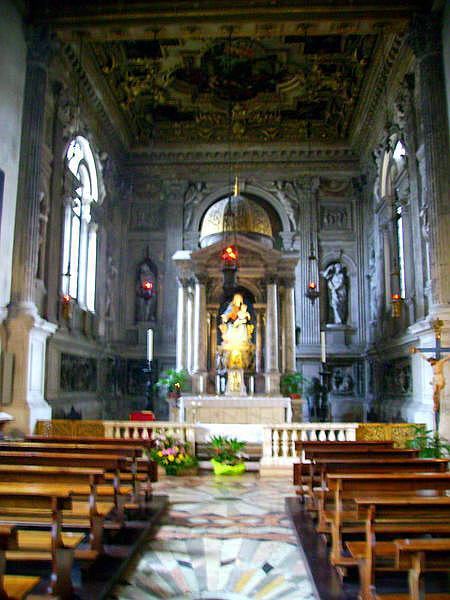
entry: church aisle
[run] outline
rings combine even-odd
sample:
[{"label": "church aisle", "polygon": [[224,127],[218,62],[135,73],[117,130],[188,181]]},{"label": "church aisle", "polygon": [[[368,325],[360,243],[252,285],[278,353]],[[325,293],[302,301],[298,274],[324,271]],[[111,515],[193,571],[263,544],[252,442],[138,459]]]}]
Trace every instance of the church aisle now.
[{"label": "church aisle", "polygon": [[175,600],[244,600],[249,599],[272,600],[317,600],[318,596],[301,555],[284,508],[284,497],[294,495],[293,486],[285,479],[259,479],[252,473],[241,477],[215,478],[211,475],[186,478],[167,477],[155,485],[155,493],[168,494],[170,499],[169,511],[153,538],[146,543],[120,585],[116,587],[112,596],[116,600],[148,600],[165,598]]}]

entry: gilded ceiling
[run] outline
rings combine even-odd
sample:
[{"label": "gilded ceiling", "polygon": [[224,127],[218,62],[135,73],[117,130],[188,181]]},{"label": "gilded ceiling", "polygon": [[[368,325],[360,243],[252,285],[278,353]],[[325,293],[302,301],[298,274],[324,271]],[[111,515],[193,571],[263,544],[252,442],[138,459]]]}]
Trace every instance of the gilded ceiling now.
[{"label": "gilded ceiling", "polygon": [[151,140],[172,142],[196,139],[202,142],[251,141],[303,141],[312,137],[332,141],[345,138],[361,89],[362,80],[370,64],[377,36],[368,35],[331,35],[321,36],[293,35],[260,39],[226,37],[206,40],[151,40],[93,43],[92,48],[99,67],[135,138],[145,144]]},{"label": "gilded ceiling", "polygon": [[83,67],[99,101],[120,138],[129,149],[168,143],[245,143],[278,142],[301,143],[315,141],[347,143],[363,107],[370,104],[370,90],[375,88],[388,39],[405,33],[413,12],[430,10],[430,0],[157,0],[146,2],[140,0],[25,0],[30,23],[51,27],[64,44],[70,45],[72,58],[84,52]]}]

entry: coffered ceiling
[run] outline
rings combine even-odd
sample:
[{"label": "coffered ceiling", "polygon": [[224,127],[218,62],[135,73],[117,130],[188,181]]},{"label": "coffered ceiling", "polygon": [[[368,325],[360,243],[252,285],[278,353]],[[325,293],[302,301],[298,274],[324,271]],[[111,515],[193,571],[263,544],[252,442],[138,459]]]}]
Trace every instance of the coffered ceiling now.
[{"label": "coffered ceiling", "polygon": [[363,100],[364,81],[373,67],[377,52],[382,54],[385,37],[405,31],[413,10],[422,9],[427,3],[420,0],[413,2],[342,0],[323,2],[311,0],[291,2],[252,0],[248,2],[228,1],[105,2],[95,3],[61,1],[57,3],[41,0],[30,5],[30,16],[36,23],[50,24],[64,42],[71,44],[84,63],[95,86],[108,92],[102,94],[105,110],[111,114],[132,146],[141,147],[149,143],[227,143],[301,142],[312,140],[335,142],[346,140],[358,106]]}]

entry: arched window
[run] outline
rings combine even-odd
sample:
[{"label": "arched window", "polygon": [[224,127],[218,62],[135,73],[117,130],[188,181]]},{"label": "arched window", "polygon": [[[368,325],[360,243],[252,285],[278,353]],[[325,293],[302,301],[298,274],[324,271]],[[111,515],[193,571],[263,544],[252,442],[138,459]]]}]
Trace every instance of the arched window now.
[{"label": "arched window", "polygon": [[89,143],[83,136],[78,136],[69,144],[66,156],[67,177],[70,183],[71,192],[65,202],[64,215],[64,224],[62,278],[62,292],[77,301],[81,308],[94,312],[95,308],[95,292],[97,241],[97,225],[92,219],[92,206],[98,201],[99,193],[96,167],[94,157]]},{"label": "arched window", "polygon": [[399,196],[399,190],[403,178],[406,174],[407,156],[405,147],[402,141],[396,134],[390,137],[381,165],[380,188],[381,198],[385,200],[390,208],[391,220],[389,251],[387,257],[385,254],[386,270],[388,275],[386,288],[388,302],[392,294],[399,294],[404,300],[406,293],[405,260],[404,201]]}]

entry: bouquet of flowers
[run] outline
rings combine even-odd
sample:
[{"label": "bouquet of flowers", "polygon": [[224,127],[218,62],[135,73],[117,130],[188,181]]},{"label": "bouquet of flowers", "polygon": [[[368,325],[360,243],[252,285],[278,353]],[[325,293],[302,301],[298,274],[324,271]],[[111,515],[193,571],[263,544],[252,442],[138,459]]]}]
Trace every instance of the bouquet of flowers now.
[{"label": "bouquet of flowers", "polygon": [[167,474],[176,475],[187,469],[197,468],[198,463],[197,458],[190,453],[191,445],[187,442],[183,442],[179,439],[173,436],[168,436],[161,435],[155,437],[153,446],[150,452],[150,458],[155,461],[164,468]]}]

